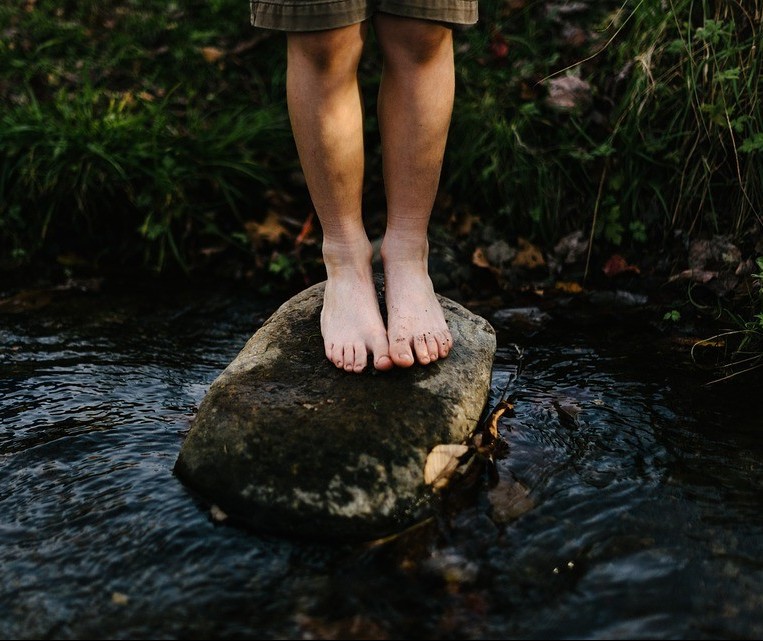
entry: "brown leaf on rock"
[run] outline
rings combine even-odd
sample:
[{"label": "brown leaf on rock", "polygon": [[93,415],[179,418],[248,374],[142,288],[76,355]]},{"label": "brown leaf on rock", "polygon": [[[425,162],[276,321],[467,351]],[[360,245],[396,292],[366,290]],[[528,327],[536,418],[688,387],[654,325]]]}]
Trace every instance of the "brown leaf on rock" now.
[{"label": "brown leaf on rock", "polygon": [[497,439],[499,436],[498,427],[498,423],[501,417],[508,412],[513,412],[514,408],[514,404],[507,400],[501,400],[492,412],[487,423],[488,430],[493,439]]},{"label": "brown leaf on rock", "polygon": [[441,444],[434,447],[427,456],[424,469],[424,482],[428,485],[432,485],[433,489],[439,489],[445,486],[460,463],[460,459],[469,449],[466,445],[458,444]]}]

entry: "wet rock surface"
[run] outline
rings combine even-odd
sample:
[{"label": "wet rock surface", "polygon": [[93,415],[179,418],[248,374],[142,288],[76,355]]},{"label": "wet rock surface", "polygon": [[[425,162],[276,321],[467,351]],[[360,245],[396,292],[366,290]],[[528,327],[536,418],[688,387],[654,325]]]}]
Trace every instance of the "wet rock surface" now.
[{"label": "wet rock surface", "polygon": [[[370,539],[400,530],[416,522],[430,512],[432,492],[424,483],[423,469],[427,453],[438,444],[463,442],[476,428],[487,400],[496,345],[495,333],[488,322],[449,299],[440,297],[455,345],[448,358],[430,365],[379,373],[370,368],[358,376],[338,369],[325,358],[319,320],[325,283],[316,284],[286,302],[253,336],[233,362],[213,381],[182,447],[174,469],[187,486],[235,518],[256,528],[281,533],[325,538]],[[376,282],[383,311],[382,284]]]}]

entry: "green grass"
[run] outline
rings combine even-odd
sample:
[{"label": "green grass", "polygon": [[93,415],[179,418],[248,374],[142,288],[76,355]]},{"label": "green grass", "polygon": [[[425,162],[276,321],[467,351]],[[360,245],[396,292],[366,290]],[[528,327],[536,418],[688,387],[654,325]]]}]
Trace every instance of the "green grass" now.
[{"label": "green grass", "polygon": [[[759,92],[761,64],[760,2],[735,3],[686,0],[607,2],[590,3],[588,9],[556,20],[548,16],[548,3],[526,2],[508,13],[504,2],[483,0],[483,19],[476,30],[465,34],[459,69],[460,83],[446,176],[450,191],[480,195],[471,205],[499,218],[504,229],[548,242],[573,229],[592,229],[601,247],[640,246],[648,239],[661,243],[677,228],[690,234],[729,233],[738,237],[754,222],[760,223],[763,204],[763,116]],[[551,81],[569,75],[590,83],[590,98],[568,112],[553,108],[546,101]],[[496,57],[495,42],[508,44],[507,56]],[[583,29],[582,45],[569,35],[574,28]]]},{"label": "green grass", "polygon": [[[220,240],[249,249],[242,236],[243,223],[263,213],[265,192],[277,184],[277,174],[295,163],[287,117],[274,80],[279,75],[279,44],[249,28],[247,8],[231,1],[172,3],[149,1],[117,2],[104,11],[97,2],[65,3],[42,1],[25,3],[28,9],[0,8],[0,23],[8,37],[0,41],[0,95],[6,107],[0,117],[0,242],[5,265],[23,265],[39,257],[75,252],[96,263],[113,262],[163,269],[176,264],[187,268],[200,249]],[[251,64],[258,54],[273,62]]]}]

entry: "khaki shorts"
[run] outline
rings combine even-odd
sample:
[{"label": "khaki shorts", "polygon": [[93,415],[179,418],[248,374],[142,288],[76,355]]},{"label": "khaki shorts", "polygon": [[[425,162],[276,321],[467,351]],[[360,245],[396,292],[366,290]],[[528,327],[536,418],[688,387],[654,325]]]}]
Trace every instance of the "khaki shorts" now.
[{"label": "khaki shorts", "polygon": [[286,31],[313,31],[340,27],[361,22],[369,18],[377,11],[400,16],[429,20],[456,25],[469,25],[477,22],[477,0],[415,0],[411,2],[404,0],[251,0],[252,24],[257,27]]}]

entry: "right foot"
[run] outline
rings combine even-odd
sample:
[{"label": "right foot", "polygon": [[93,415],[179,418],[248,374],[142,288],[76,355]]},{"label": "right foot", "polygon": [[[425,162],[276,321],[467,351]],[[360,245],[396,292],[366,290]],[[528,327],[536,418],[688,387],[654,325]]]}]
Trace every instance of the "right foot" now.
[{"label": "right foot", "polygon": [[395,240],[391,233],[387,235],[382,248],[385,277],[385,289],[388,318],[388,339],[391,359],[397,367],[410,367],[416,362],[425,365],[446,357],[453,346],[453,339],[445,318],[443,310],[435,294],[427,267],[427,243],[405,242]]},{"label": "right foot", "polygon": [[371,246],[366,239],[360,250],[345,247],[341,248],[332,247],[324,242],[324,259],[328,275],[320,321],[326,356],[335,366],[349,372],[361,373],[367,365],[369,354],[373,354],[373,366],[379,370],[388,370],[394,366],[390,357],[386,330],[378,305],[371,267]]}]

